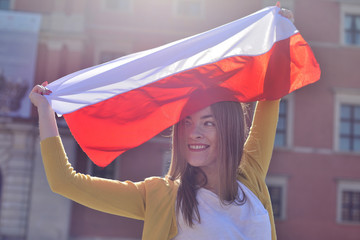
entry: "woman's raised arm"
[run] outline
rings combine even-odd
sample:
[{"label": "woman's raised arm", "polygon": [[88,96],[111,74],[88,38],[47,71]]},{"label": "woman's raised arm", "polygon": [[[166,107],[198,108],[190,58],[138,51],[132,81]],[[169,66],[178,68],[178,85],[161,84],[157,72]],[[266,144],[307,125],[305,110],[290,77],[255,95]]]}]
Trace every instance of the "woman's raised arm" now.
[{"label": "woman's raised arm", "polygon": [[242,161],[244,160],[243,164],[253,165],[256,164],[257,168],[261,169],[263,178],[266,176],[269,166],[272,154],[274,143],[278,118],[279,106],[279,99],[274,101],[262,101],[257,103],[254,115],[252,124],[249,135],[244,147],[244,155]]},{"label": "woman's raised arm", "polygon": [[49,185],[52,191],[88,207],[101,211],[113,214],[139,219],[144,219],[145,204],[144,201],[145,184],[141,183],[123,182],[93,177],[76,172],[68,161],[59,133],[54,112],[44,96],[52,92],[46,88],[46,82],[41,85],[35,86],[29,95],[30,100],[37,108],[39,116],[39,124],[41,144],[41,151],[46,174]]},{"label": "woman's raised arm", "polygon": [[44,95],[48,95],[52,92],[46,88],[47,82],[45,82],[40,85],[36,85],[32,90],[29,95],[29,97],[31,101],[37,108],[39,119],[39,121],[40,139],[43,140],[49,137],[59,136],[59,133],[58,128],[56,122],[54,111],[52,109],[50,105],[44,96]]}]

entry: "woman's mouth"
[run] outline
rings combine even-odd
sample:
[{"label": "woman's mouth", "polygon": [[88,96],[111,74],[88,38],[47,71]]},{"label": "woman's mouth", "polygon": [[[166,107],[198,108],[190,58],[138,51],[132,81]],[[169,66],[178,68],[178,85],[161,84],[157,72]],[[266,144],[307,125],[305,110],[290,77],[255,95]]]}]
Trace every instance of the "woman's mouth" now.
[{"label": "woman's mouth", "polygon": [[211,145],[203,144],[188,144],[188,149],[191,151],[202,151],[208,148]]}]

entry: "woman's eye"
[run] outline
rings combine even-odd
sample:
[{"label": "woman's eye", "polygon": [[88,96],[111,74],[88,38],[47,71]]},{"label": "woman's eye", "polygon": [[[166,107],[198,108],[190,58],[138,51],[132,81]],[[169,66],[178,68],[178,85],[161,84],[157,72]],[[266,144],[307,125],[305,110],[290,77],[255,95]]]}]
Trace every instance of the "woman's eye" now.
[{"label": "woman's eye", "polygon": [[186,119],[186,121],[185,119],[183,123],[186,127],[187,126],[191,125],[191,121]]},{"label": "woman's eye", "polygon": [[206,126],[215,126],[215,123],[211,121],[207,121],[203,124]]}]

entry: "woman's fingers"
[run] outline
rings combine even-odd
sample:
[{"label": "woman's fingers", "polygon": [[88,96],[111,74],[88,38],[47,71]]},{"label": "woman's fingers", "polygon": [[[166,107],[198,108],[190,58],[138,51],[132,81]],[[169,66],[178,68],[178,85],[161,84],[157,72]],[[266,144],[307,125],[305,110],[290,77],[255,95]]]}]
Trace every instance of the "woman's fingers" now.
[{"label": "woman's fingers", "polygon": [[38,86],[40,86],[42,91],[41,90],[41,95],[48,95],[53,92],[50,91],[52,90],[50,90],[47,88],[46,87],[48,84],[48,82],[46,81],[44,82],[40,85]]},{"label": "woman's fingers", "polygon": [[36,85],[33,89],[33,91],[39,94],[44,95],[48,95],[52,93],[52,91],[45,87],[49,84],[46,82],[44,82],[40,85]]},{"label": "woman's fingers", "polygon": [[287,9],[282,8],[281,10],[280,8],[279,14],[287,18],[293,22],[294,22],[294,16],[292,11]]},{"label": "woman's fingers", "polygon": [[33,87],[32,92],[34,93],[41,94],[45,91],[45,87],[44,87],[41,85],[37,85]]},{"label": "woman's fingers", "polygon": [[282,8],[281,7],[280,1],[277,1],[276,3],[276,7],[277,7],[281,8],[281,10],[280,8],[279,14],[287,18],[293,22],[294,24],[294,16],[292,11],[284,8]]}]

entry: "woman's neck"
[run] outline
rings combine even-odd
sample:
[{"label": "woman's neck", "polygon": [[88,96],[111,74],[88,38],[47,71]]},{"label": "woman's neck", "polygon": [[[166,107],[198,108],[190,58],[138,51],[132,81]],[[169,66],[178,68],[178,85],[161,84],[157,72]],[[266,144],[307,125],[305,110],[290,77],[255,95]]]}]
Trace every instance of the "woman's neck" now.
[{"label": "woman's neck", "polygon": [[[206,184],[203,186],[202,187],[213,192],[214,193],[219,196],[220,195],[219,176],[218,170],[216,169],[201,168],[201,169],[206,176],[207,180]],[[199,178],[200,182],[201,184],[201,180]]]}]

